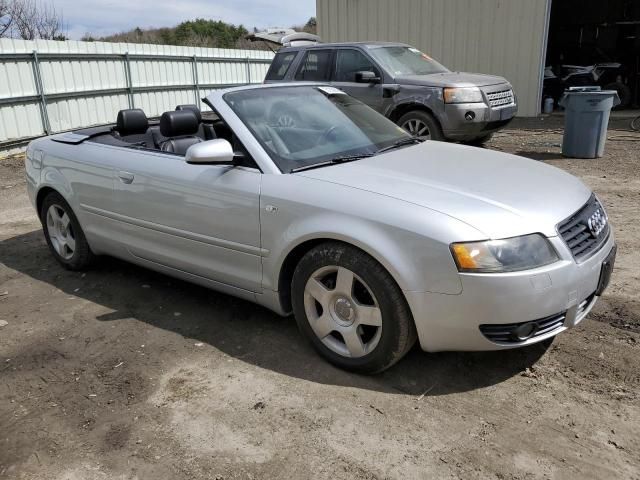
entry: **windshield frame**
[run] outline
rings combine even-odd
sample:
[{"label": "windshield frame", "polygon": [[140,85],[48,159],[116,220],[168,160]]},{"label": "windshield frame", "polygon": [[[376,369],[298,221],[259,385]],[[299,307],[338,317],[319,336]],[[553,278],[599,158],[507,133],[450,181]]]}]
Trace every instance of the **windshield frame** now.
[{"label": "windshield frame", "polygon": [[[391,146],[400,140],[413,138],[409,134],[386,117],[360,101],[328,85],[320,83],[302,83],[252,88],[251,89],[243,88],[226,92],[219,97],[227,108],[232,112],[265,153],[280,172],[288,174],[302,167],[318,164],[334,165],[341,162],[332,163],[331,160],[340,157],[361,155],[365,158],[378,154],[379,151]],[[246,114],[241,113],[231,100],[236,95],[241,96],[250,91],[254,96],[259,89],[264,93],[275,91],[281,92],[285,90],[301,89],[316,90],[317,94],[323,96],[339,110],[351,123],[348,125],[356,130],[371,143],[344,150],[334,151],[330,154],[307,158],[289,159],[283,157],[267,145],[251,123],[245,120]],[[348,104],[346,108],[354,106],[364,113],[373,115],[375,121],[388,122],[390,129],[382,133],[390,135],[392,131],[396,134],[388,140],[376,143],[369,138],[364,130],[341,110],[336,104],[337,99],[348,99]],[[256,125],[268,125],[267,120],[263,119]],[[325,93],[332,89],[337,90],[335,94]]]},{"label": "windshield frame", "polygon": [[[443,73],[449,73],[452,71],[427,54],[412,46],[403,44],[381,44],[379,45],[368,45],[367,50],[372,59],[392,78],[417,75],[427,75]],[[377,53],[385,49],[390,49],[393,48],[402,48],[410,51],[414,50],[424,56],[437,67],[441,67],[435,71],[427,73],[396,73],[391,66],[385,59],[385,58]]]}]

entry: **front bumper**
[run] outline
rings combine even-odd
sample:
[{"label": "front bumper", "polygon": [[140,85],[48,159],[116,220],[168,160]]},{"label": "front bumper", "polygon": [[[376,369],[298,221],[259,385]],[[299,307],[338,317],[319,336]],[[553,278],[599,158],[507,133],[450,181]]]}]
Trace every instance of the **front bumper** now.
[{"label": "front bumper", "polygon": [[[463,289],[459,295],[451,295],[423,292],[404,292],[414,316],[421,348],[426,351],[479,351],[515,348],[540,342],[578,324],[589,312],[599,297],[593,295],[597,291],[602,264],[615,245],[612,231],[602,248],[582,263],[576,263],[569,250],[560,237],[549,238],[562,259],[551,265],[528,271],[499,274],[460,274]],[[522,342],[512,343],[495,342],[488,339],[481,331],[480,326],[518,323],[563,316],[557,326],[547,332]]]},{"label": "front bumper", "polygon": [[[486,136],[505,127],[509,123],[513,120],[517,112],[517,105],[514,104],[496,108],[492,108],[483,103],[472,103],[470,104],[446,104],[444,108],[444,114],[441,122],[444,136],[449,140],[462,141],[469,141]],[[467,120],[466,115],[471,112],[474,120]]]}]

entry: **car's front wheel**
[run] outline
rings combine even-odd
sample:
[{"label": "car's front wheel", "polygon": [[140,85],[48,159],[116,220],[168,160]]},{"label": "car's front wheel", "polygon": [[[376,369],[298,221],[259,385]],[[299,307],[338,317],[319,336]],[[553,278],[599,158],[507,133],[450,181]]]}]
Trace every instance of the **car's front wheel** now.
[{"label": "car's front wheel", "polygon": [[300,330],[311,342],[318,352],[330,362],[342,368],[362,373],[376,373],[388,368],[402,358],[416,341],[416,332],[411,313],[401,290],[387,271],[374,259],[360,250],[349,245],[337,242],[328,242],[315,247],[302,258],[294,273],[292,285],[292,300],[294,313]]},{"label": "car's front wheel", "polygon": [[421,110],[413,110],[403,115],[398,121],[397,124],[410,134],[418,138],[425,140],[433,140],[442,141],[444,140],[444,136],[437,120],[428,112]]},{"label": "car's front wheel", "polygon": [[94,257],[78,221],[70,206],[61,195],[55,192],[51,192],[45,198],[41,207],[40,216],[46,241],[53,255],[62,266],[70,270],[83,270],[92,263]]}]

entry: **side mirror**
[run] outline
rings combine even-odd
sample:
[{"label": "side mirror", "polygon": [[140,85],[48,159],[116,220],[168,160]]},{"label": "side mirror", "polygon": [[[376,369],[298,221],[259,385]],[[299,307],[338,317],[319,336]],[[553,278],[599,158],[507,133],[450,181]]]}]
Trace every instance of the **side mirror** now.
[{"label": "side mirror", "polygon": [[187,149],[185,157],[185,162],[189,164],[229,165],[233,164],[234,154],[231,144],[226,139],[215,139],[195,144]]},{"label": "side mirror", "polygon": [[358,83],[379,83],[381,79],[374,72],[368,71],[360,71],[355,73],[355,81]]}]

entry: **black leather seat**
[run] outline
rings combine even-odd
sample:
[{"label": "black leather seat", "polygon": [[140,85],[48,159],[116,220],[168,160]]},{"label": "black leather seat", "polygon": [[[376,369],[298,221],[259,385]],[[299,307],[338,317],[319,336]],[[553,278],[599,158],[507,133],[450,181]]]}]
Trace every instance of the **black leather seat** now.
[{"label": "black leather seat", "polygon": [[149,131],[149,123],[146,115],[142,109],[125,109],[118,112],[115,131],[122,140],[128,143],[139,144],[150,149],[154,147],[153,138]]},{"label": "black leather seat", "polygon": [[185,104],[176,106],[176,111],[193,111],[196,116],[198,121],[199,127],[197,135],[205,140],[209,140],[217,138],[215,131],[212,125],[207,123],[203,123],[202,118],[201,110],[197,106],[193,104]]},{"label": "black leather seat", "polygon": [[204,140],[197,135],[199,127],[198,121],[194,112],[189,110],[183,110],[181,111],[171,111],[163,113],[160,120],[160,133],[167,139],[160,144],[160,148],[162,151],[175,153],[180,155],[184,155],[189,147]]}]

